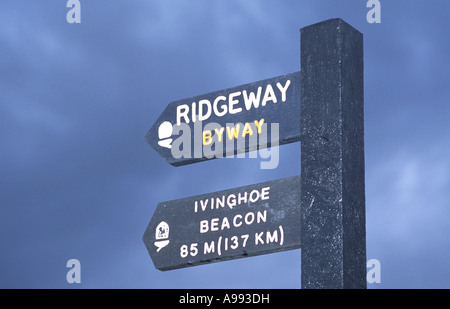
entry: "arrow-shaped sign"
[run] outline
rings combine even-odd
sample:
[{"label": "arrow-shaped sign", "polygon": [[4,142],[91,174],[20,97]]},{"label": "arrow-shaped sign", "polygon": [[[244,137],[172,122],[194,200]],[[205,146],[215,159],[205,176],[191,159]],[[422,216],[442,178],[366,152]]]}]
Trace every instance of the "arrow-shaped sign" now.
[{"label": "arrow-shaped sign", "polygon": [[287,178],[181,199],[160,203],[157,207],[153,216],[143,236],[143,240],[156,268],[160,270],[168,270],[257,255],[300,248],[300,176]]},{"label": "arrow-shaped sign", "polygon": [[147,141],[170,165],[179,166],[265,148],[300,141],[300,72],[293,73],[202,95],[169,103],[161,115],[146,135]]}]

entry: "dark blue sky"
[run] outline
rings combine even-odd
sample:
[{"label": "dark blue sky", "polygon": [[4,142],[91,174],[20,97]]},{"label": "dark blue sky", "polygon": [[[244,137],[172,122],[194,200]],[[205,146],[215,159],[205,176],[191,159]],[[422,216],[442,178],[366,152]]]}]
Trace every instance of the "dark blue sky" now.
[{"label": "dark blue sky", "polygon": [[[450,243],[447,238],[450,231],[450,123],[449,22],[450,4],[446,1],[381,1],[382,24],[369,24],[366,20],[366,1],[209,0],[177,1],[150,0],[132,1],[81,1],[82,24],[67,24],[65,0],[28,1],[7,0],[0,3],[0,239],[0,288],[300,288],[300,250],[285,252],[166,272],[155,269],[142,241],[142,235],[159,202],[300,174],[300,143],[280,147],[280,164],[275,170],[260,170],[258,159],[223,159],[176,168],[169,165],[145,143],[144,136],[169,102],[221,89],[298,71],[300,66],[299,28],[330,18],[340,17],[364,34],[365,54],[365,117],[367,258],[381,261],[381,284],[370,284],[369,288],[450,288]],[[66,261],[80,259],[82,284],[77,286],[66,283]]]}]

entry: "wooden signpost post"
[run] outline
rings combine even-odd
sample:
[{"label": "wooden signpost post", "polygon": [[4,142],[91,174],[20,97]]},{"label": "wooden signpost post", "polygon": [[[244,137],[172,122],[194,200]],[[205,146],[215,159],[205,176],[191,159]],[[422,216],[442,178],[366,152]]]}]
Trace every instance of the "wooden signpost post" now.
[{"label": "wooden signpost post", "polygon": [[363,41],[362,34],[340,19],[330,20],[301,29],[301,94],[301,176],[302,196],[301,200],[302,224],[302,288],[366,288],[365,204],[364,133],[363,60]]},{"label": "wooden signpost post", "polygon": [[[146,135],[147,142],[170,164],[178,166],[286,143],[301,141],[301,176],[292,177],[163,203],[159,204],[143,236],[143,240],[156,268],[167,270],[293,249],[301,248],[301,288],[366,288],[366,266],[364,154],[363,35],[341,19],[331,19],[301,29],[301,71],[188,99],[170,103]],[[277,131],[277,136],[254,138],[267,130]],[[221,147],[228,139],[233,147]],[[179,136],[185,133],[189,130],[190,136]],[[217,147],[206,147],[215,142]]]}]

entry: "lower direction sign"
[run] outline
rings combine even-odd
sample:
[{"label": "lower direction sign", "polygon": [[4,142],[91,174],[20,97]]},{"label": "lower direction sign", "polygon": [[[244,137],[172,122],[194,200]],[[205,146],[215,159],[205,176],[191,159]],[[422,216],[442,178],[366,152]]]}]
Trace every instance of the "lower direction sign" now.
[{"label": "lower direction sign", "polygon": [[300,211],[300,175],[282,179],[181,199],[159,203],[151,220],[143,236],[143,240],[156,268],[162,271],[181,268],[209,263],[300,248],[300,224],[301,220]]}]

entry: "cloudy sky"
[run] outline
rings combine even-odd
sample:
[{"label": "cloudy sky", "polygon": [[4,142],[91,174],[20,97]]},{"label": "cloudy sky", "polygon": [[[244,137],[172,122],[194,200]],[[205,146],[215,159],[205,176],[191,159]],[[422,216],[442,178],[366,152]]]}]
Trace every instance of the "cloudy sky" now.
[{"label": "cloudy sky", "polygon": [[[276,0],[179,0],[91,1],[81,0],[81,25],[66,22],[66,0],[5,0],[0,3],[0,240],[0,288],[300,288],[300,250],[291,251],[165,272],[156,270],[142,241],[142,236],[158,203],[166,201],[300,174],[300,142],[280,147],[280,165],[274,170],[260,170],[260,159],[222,159],[181,167],[171,167],[145,142],[144,136],[169,102],[297,71],[300,67],[300,28],[331,18],[340,17],[364,34],[365,78],[365,126],[367,258],[381,261],[381,284],[369,284],[368,288],[450,288],[450,241],[450,120],[449,20],[450,6],[449,1],[381,1],[381,24],[368,24],[366,0]],[[81,285],[70,285],[66,280],[68,259],[78,259],[81,264]]]}]

